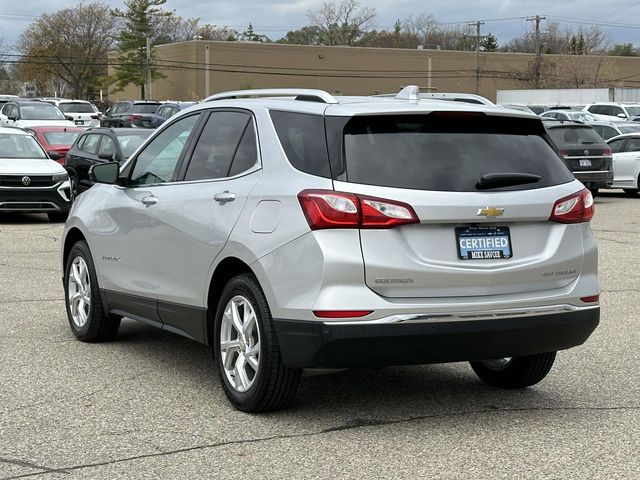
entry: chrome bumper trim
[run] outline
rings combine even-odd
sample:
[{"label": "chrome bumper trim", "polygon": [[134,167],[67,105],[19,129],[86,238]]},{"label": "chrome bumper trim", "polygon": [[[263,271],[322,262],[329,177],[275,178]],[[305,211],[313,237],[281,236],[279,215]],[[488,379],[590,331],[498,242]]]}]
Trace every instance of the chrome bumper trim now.
[{"label": "chrome bumper trim", "polygon": [[565,304],[551,306],[496,310],[469,312],[431,313],[400,314],[388,316],[378,319],[347,320],[323,321],[323,324],[328,326],[345,325],[363,325],[390,324],[429,323],[488,320],[494,319],[517,318],[559,314],[580,311],[584,311],[599,308],[599,305],[579,306]]}]

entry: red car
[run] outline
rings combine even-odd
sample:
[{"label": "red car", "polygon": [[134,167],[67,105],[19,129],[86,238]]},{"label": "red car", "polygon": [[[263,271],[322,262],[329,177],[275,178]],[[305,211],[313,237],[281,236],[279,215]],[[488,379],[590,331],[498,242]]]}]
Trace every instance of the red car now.
[{"label": "red car", "polygon": [[43,127],[30,127],[26,130],[35,137],[52,159],[62,164],[64,164],[66,154],[77,138],[81,133],[85,132],[85,128],[72,127],[41,126]]}]

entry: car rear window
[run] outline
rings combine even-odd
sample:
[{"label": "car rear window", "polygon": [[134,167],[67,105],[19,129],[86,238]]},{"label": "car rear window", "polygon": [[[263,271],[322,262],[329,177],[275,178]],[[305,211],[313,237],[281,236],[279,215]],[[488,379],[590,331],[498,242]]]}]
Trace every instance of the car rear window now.
[{"label": "car rear window", "polygon": [[66,113],[97,113],[94,109],[91,104],[89,104],[78,102],[72,103],[60,103],[59,106],[60,110]]},{"label": "car rear window", "polygon": [[558,155],[545,139],[545,132],[540,120],[508,117],[495,117],[440,112],[428,115],[355,116],[347,122],[343,131],[343,161],[345,170],[340,179],[349,182],[390,187],[437,191],[477,191],[476,186],[483,175],[493,173],[522,173],[539,175],[541,180],[534,183],[504,187],[498,190],[521,190],[539,188],[572,181],[573,177]]},{"label": "car rear window", "polygon": [[48,144],[53,145],[72,145],[81,132],[45,132],[43,134]]},{"label": "car rear window", "polygon": [[575,126],[567,126],[565,127],[557,127],[549,129],[549,133],[554,142],[559,146],[566,144],[586,144],[603,143],[603,139],[599,136],[595,130],[587,126],[583,127]]},{"label": "car rear window", "polygon": [[136,113],[143,113],[152,114],[156,112],[160,104],[134,104],[133,107],[133,112]]}]

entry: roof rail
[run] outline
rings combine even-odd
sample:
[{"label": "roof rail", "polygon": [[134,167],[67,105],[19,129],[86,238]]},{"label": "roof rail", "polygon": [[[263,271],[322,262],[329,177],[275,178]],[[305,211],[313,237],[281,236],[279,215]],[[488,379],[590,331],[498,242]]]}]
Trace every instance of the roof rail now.
[{"label": "roof rail", "polygon": [[242,90],[223,92],[209,96],[202,101],[204,102],[228,99],[234,99],[242,97],[265,97],[296,96],[295,100],[312,101],[330,104],[335,104],[339,103],[337,99],[326,91],[315,89],[299,89],[276,88],[272,89],[264,89]]}]

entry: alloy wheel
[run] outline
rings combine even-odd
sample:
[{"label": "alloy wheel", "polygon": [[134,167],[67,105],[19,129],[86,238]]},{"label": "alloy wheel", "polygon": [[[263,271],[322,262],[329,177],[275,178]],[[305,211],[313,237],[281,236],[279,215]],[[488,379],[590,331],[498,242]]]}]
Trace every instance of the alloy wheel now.
[{"label": "alloy wheel", "polygon": [[71,315],[73,322],[78,329],[84,327],[88,320],[91,304],[91,286],[88,267],[83,257],[79,256],[72,261],[68,276],[68,302]]},{"label": "alloy wheel", "polygon": [[220,349],[222,365],[227,379],[232,387],[239,392],[247,392],[255,382],[260,368],[260,331],[255,310],[248,299],[243,296],[237,295],[230,299],[225,307],[220,328]]}]

